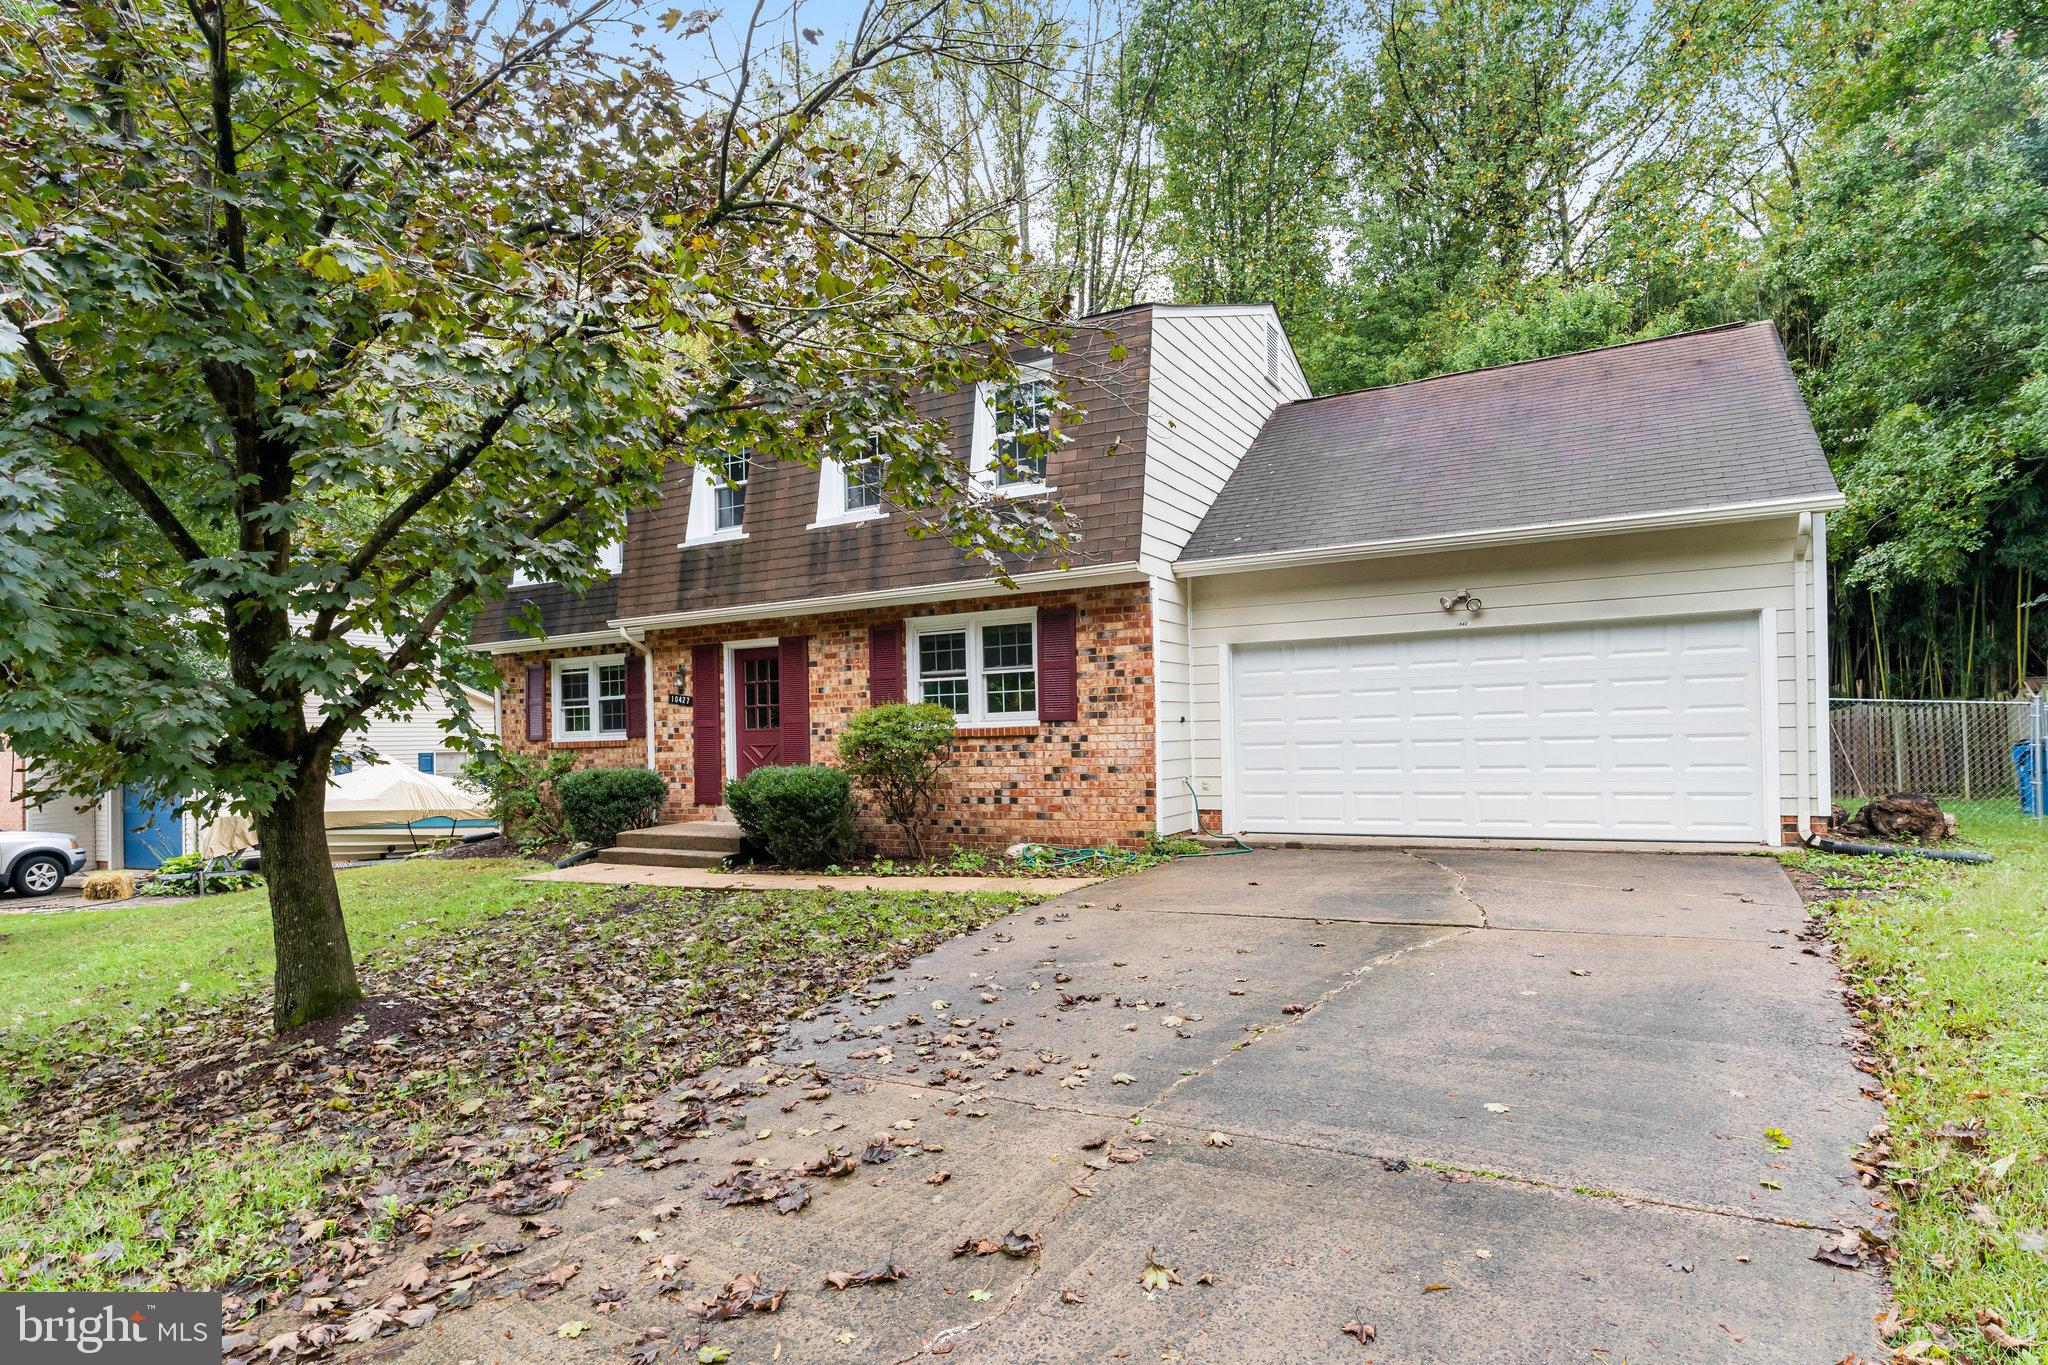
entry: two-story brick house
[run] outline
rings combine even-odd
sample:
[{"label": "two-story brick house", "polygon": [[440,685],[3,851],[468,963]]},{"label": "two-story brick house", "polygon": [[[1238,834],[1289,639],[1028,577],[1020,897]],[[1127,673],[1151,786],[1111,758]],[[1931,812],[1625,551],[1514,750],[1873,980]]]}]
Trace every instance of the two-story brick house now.
[{"label": "two-story brick house", "polygon": [[1841,503],[1772,330],[1756,323],[1317,400],[1270,308],[1144,305],[1086,321],[1053,371],[1027,368],[1025,383],[1054,382],[1087,416],[1036,465],[1009,471],[993,452],[1041,410],[1028,392],[933,395],[953,452],[1004,496],[1059,498],[1079,527],[1067,564],[1022,563],[1005,589],[941,538],[914,540],[859,460],[678,470],[659,507],[633,517],[609,581],[585,592],[521,582],[479,614],[472,640],[499,665],[500,735],[516,749],[573,751],[591,764],[650,765],[669,781],[674,819],[710,816],[726,780],[765,763],[830,762],[848,716],[906,696],[951,705],[961,725],[939,839],[964,844],[1125,842],[1201,826],[1262,833],[1767,842],[1826,813],[1824,514]]}]

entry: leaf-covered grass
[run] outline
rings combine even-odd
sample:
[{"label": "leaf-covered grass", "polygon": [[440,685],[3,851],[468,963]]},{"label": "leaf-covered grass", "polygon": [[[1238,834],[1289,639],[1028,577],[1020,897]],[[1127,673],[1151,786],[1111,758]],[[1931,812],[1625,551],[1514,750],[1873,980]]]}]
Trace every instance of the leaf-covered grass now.
[{"label": "leaf-covered grass", "polygon": [[[126,1020],[180,998],[195,1002],[217,1001],[263,987],[273,968],[268,904],[263,889],[170,904],[0,916],[0,1038],[9,1050],[29,1045],[80,1019]],[[422,859],[340,871],[337,875],[353,947],[360,961],[373,962],[421,937],[490,919],[539,898],[545,886],[516,880],[540,866],[522,860]]]},{"label": "leaf-covered grass", "polygon": [[1898,1342],[1951,1336],[1973,1360],[2037,1360],[2041,1353],[2002,1351],[1979,1330],[1979,1312],[1996,1314],[2012,1338],[2048,1340],[2048,829],[2015,813],[1965,817],[1963,842],[1997,857],[1991,866],[1965,867],[1922,860],[1795,855],[1788,861],[1822,879],[1822,906],[1844,970],[1854,984],[1876,1053],[1879,1080],[1888,1092],[1889,1155],[1897,1213],[1892,1276],[1904,1322]]},{"label": "leaf-covered grass", "polygon": [[288,1264],[278,1233],[291,1212],[318,1207],[325,1187],[361,1161],[360,1153],[343,1144],[305,1139],[257,1149],[196,1145],[184,1153],[133,1159],[108,1145],[78,1156],[46,1161],[0,1180],[0,1281],[9,1291],[108,1290],[168,1282],[219,1286],[259,1276]]},{"label": "leaf-covered grass", "polygon": [[[0,956],[0,1000],[40,1028],[9,1034],[0,1093],[0,1288],[215,1287],[231,1289],[231,1323],[263,1301],[253,1291],[339,1285],[427,1235],[456,1206],[525,1213],[551,1208],[587,1164],[627,1158],[660,1164],[710,1123],[718,1098],[684,1090],[704,1070],[771,1050],[793,1018],[947,938],[1038,898],[1028,894],[688,891],[516,882],[529,863],[417,862],[345,874],[342,885],[369,1000],[361,1014],[272,1040],[267,1029],[268,919],[244,895],[137,910],[21,917],[36,938],[32,954]],[[67,983],[55,990],[37,974],[62,968]]]}]

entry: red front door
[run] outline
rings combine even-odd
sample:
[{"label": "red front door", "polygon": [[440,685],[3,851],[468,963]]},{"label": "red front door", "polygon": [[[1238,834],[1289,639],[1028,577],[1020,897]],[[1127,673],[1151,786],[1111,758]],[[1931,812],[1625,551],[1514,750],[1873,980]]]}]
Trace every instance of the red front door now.
[{"label": "red front door", "polygon": [[780,764],[783,752],[782,711],[780,689],[780,650],[774,646],[736,651],[734,655],[734,692],[733,705],[736,721],[736,777],[744,777],[756,767]]}]

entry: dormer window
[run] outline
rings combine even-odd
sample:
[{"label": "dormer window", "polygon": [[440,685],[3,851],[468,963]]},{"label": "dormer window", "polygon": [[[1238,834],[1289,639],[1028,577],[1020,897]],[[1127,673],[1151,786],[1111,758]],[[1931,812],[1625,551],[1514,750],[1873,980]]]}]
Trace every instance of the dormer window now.
[{"label": "dormer window", "polygon": [[1053,438],[1052,417],[1056,400],[1055,384],[1049,369],[1042,365],[1024,366],[1017,382],[1001,386],[982,384],[977,389],[974,419],[974,475],[989,489],[1012,496],[1047,492],[1047,459]]},{"label": "dormer window", "polygon": [[725,453],[695,466],[685,539],[682,547],[744,538],[746,497],[751,471],[751,450]]},{"label": "dormer window", "polygon": [[715,530],[721,532],[739,532],[743,527],[747,481],[750,470],[750,452],[744,450],[726,454],[723,471],[723,479],[715,486]]},{"label": "dormer window", "polygon": [[841,471],[845,486],[845,508],[848,513],[873,511],[880,509],[884,467],[879,455],[868,455],[842,467]]},{"label": "dormer window", "polygon": [[861,448],[865,453],[846,459],[827,457],[821,460],[816,517],[810,529],[876,519],[886,515],[882,500],[885,467],[878,438],[870,436]]},{"label": "dormer window", "polygon": [[1049,437],[1052,402],[1051,382],[1047,379],[1029,378],[999,390],[993,400],[995,442],[994,481],[998,487],[1044,483],[1046,468],[1045,439]]},{"label": "dormer window", "polygon": [[[603,572],[614,577],[623,572],[623,538],[611,542],[598,550],[598,565]],[[535,578],[524,566],[513,569],[509,584],[512,588],[535,586],[554,580]]]}]

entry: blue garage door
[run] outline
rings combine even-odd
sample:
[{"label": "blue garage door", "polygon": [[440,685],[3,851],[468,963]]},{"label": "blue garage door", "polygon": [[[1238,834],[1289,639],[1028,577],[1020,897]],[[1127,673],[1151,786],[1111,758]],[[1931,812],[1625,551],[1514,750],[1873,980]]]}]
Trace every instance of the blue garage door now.
[{"label": "blue garage door", "polygon": [[166,860],[182,853],[182,819],[173,804],[157,802],[151,789],[141,786],[129,786],[123,788],[123,866],[133,869],[155,868]]}]

